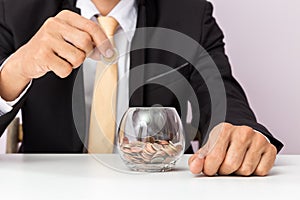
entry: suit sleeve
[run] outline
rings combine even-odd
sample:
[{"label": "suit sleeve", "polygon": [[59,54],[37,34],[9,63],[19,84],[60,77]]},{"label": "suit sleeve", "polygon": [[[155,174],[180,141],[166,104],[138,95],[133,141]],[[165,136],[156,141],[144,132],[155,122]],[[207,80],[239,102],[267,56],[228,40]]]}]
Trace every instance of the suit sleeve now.
[{"label": "suit sleeve", "polygon": [[[15,51],[14,44],[13,36],[7,25],[5,21],[5,15],[4,2],[0,0],[0,65]],[[19,102],[14,105],[12,110],[4,115],[0,116],[0,136],[1,136],[8,125],[14,118],[22,106],[25,100],[26,96],[26,93],[20,100]]]},{"label": "suit sleeve", "polygon": [[[235,125],[246,125],[264,134],[277,149],[278,153],[284,145],[281,142],[274,138],[270,132],[262,125],[258,123],[254,114],[250,107],[243,89],[233,76],[232,73],[228,58],[225,53],[224,49],[225,45],[223,41],[224,36],[221,30],[217,24],[213,16],[212,17],[213,9],[212,4],[206,1],[204,15],[202,19],[202,32],[200,42],[199,42],[207,52],[214,62],[218,69],[219,73],[220,73],[224,84],[226,96],[226,112],[225,121]],[[200,122],[201,131],[205,131],[202,127],[208,127],[209,120],[207,119],[211,112],[211,103],[203,100],[204,99],[210,99],[207,92],[207,88],[196,72],[192,72],[190,79],[197,96],[198,96],[201,113]],[[209,98],[202,98],[206,96]]]}]

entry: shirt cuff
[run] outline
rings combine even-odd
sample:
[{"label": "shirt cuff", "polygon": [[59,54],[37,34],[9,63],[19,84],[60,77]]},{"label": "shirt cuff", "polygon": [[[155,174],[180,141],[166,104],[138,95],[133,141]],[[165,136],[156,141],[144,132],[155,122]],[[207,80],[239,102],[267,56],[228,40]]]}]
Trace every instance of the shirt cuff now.
[{"label": "shirt cuff", "polygon": [[[5,101],[0,95],[0,117],[5,114],[11,111],[12,110],[14,105],[19,102],[20,99],[25,95],[32,83],[32,81],[30,81],[30,83],[28,85],[23,91],[15,100],[11,101]],[[5,64],[8,60],[10,58],[7,58],[0,67],[0,73],[2,69]]]},{"label": "shirt cuff", "polygon": [[253,130],[256,132],[260,134],[265,137],[265,138],[270,144],[270,141],[265,135],[260,132],[256,130]]}]

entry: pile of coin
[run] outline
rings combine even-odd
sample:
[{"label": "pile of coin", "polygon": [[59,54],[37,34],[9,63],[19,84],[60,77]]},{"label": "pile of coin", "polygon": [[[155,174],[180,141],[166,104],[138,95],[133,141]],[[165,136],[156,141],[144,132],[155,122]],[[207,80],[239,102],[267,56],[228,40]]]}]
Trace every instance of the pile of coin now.
[{"label": "pile of coin", "polygon": [[152,137],[149,137],[141,141],[135,141],[129,142],[127,138],[124,138],[122,144],[120,145],[120,149],[123,154],[122,157],[127,161],[131,163],[140,164],[152,164],[169,163],[176,159],[177,156],[182,152],[183,148],[184,147],[180,144],[174,144],[170,141],[164,140],[156,140]]}]

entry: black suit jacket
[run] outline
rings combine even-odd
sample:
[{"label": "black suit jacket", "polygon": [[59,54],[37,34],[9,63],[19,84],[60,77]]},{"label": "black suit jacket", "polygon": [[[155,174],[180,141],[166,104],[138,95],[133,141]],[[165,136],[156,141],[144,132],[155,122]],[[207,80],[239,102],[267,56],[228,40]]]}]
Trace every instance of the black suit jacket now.
[{"label": "black suit jacket", "polygon": [[[0,117],[0,133],[2,133],[9,123],[15,116],[19,109],[22,109],[24,136],[21,152],[58,153],[71,153],[82,152],[83,144],[80,138],[84,139],[86,126],[84,117],[76,119],[81,124],[77,128],[74,123],[72,94],[76,95],[78,101],[74,112],[84,113],[84,100],[82,95],[76,93],[77,88],[81,87],[82,74],[75,70],[65,79],[58,78],[54,73],[47,73],[44,77],[34,80],[28,92],[14,107],[12,111]],[[271,135],[267,129],[256,121],[255,117],[249,106],[245,95],[241,87],[232,75],[230,65],[224,51],[223,34],[212,16],[212,5],[204,0],[138,0],[138,20],[137,27],[159,27],[171,29],[185,34],[198,42],[208,53],[216,64],[224,82],[227,98],[226,121],[236,125],[247,125],[261,132],[269,138],[279,151],[283,145]],[[12,0],[0,0],[0,63],[28,41],[37,31],[48,17],[54,16],[63,9],[67,9],[80,13],[79,9],[75,8],[75,0],[53,0],[49,1],[37,0],[26,0],[22,1]],[[204,80],[190,63],[178,71],[189,83],[192,87],[192,91],[187,88],[180,88],[180,95],[185,106],[190,99],[190,94],[195,91],[198,101],[196,106],[193,102],[191,108],[200,107],[200,122],[192,121],[193,126],[197,128],[201,134],[197,136],[200,140],[209,130],[211,107],[210,97]],[[132,92],[134,93],[130,98],[130,106],[150,106],[157,104],[176,108],[185,122],[186,116],[186,107],[181,106],[176,95],[164,85],[154,84],[147,84]],[[148,48],[131,51],[131,69],[146,63],[157,63],[164,64],[173,68],[188,62],[184,58],[167,51]],[[156,70],[144,68],[138,75],[130,76],[130,83],[147,79],[158,74]],[[74,87],[76,76],[80,76],[77,82],[78,87]],[[146,35],[138,36],[136,34],[134,38],[151,37]],[[180,87],[179,81],[170,79],[174,82]],[[141,42],[135,38],[132,47],[135,42]]]}]

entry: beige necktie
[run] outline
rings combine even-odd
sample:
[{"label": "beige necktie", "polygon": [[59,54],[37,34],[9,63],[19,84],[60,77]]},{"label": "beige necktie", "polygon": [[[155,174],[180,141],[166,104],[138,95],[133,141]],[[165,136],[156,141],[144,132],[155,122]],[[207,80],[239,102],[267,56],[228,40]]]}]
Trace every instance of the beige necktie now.
[{"label": "beige necktie", "polygon": [[[116,102],[117,80],[117,75],[118,71],[116,63],[108,65],[100,61],[97,66],[95,82],[93,99],[91,111],[90,125],[88,147],[88,153],[112,153],[114,144],[116,121]],[[102,28],[110,40],[114,46],[113,36],[117,27],[118,27],[118,22],[112,17],[107,17],[100,16],[98,20]]]}]

